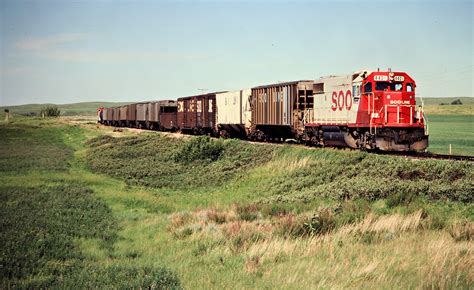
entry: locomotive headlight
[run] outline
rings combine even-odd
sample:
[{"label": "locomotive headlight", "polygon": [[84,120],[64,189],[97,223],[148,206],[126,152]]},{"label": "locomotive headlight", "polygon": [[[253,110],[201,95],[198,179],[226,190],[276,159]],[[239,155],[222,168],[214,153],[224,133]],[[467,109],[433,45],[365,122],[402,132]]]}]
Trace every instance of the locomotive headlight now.
[{"label": "locomotive headlight", "polygon": [[389,99],[392,97],[389,95],[388,94],[386,98]]},{"label": "locomotive headlight", "polygon": [[410,95],[410,99],[414,98],[412,97],[414,96]]}]

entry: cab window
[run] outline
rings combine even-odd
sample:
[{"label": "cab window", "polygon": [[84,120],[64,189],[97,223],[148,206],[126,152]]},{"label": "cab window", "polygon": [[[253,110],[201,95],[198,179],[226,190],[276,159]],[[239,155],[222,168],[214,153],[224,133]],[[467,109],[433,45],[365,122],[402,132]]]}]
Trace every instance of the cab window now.
[{"label": "cab window", "polygon": [[407,83],[406,86],[406,91],[408,92],[412,92],[413,90],[413,85],[411,83]]},{"label": "cab window", "polygon": [[364,93],[368,93],[372,92],[372,84],[373,83],[369,82],[365,84],[364,87]]},{"label": "cab window", "polygon": [[353,85],[352,90],[352,95],[355,103],[359,103],[358,102],[360,98],[360,85]]},{"label": "cab window", "polygon": [[395,91],[402,91],[403,87],[403,85],[402,83],[398,83],[380,82],[376,82],[376,86],[375,90],[378,91],[388,91],[386,90]]}]

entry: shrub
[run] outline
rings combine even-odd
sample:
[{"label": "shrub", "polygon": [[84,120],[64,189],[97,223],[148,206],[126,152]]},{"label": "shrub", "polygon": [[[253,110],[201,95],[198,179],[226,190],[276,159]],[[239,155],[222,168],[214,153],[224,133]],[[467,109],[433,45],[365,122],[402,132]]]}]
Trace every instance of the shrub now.
[{"label": "shrub", "polygon": [[462,105],[462,103],[460,99],[457,99],[453,101],[452,100],[451,105]]},{"label": "shrub", "polygon": [[59,108],[55,105],[49,105],[43,108],[42,108],[40,113],[42,116],[49,117],[58,117],[60,116],[60,112]]},{"label": "shrub", "polygon": [[182,162],[187,163],[199,160],[200,161],[214,161],[218,159],[221,155],[224,150],[224,146],[221,140],[216,141],[207,136],[200,136],[196,138],[193,138],[181,146],[180,150],[175,153],[174,158],[175,162]]}]

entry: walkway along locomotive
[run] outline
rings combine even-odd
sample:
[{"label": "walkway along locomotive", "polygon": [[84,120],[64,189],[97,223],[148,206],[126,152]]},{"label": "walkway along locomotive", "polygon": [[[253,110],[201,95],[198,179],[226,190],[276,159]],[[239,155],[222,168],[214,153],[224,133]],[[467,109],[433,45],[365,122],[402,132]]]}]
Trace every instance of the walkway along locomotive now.
[{"label": "walkway along locomotive", "polygon": [[[361,71],[348,75],[323,77],[316,80],[304,80],[266,85],[232,92],[218,92],[181,98],[176,101],[168,101],[152,102],[158,115],[154,117],[155,122],[148,121],[146,116],[151,115],[148,111],[137,113],[138,108],[142,107],[146,110],[153,106],[128,105],[117,108],[99,108],[100,122],[107,125],[122,126],[138,126],[143,128],[177,130],[187,133],[198,134],[208,134],[262,141],[281,141],[292,139],[309,145],[347,147],[358,149],[375,149],[385,151],[424,151],[428,146],[428,137],[422,106],[416,107],[415,93],[416,83],[409,75],[403,72],[393,72],[389,70],[384,72],[378,71]],[[167,121],[160,120],[159,111],[175,115]],[[139,121],[126,119],[131,116],[142,116]],[[168,109],[159,109],[161,103],[168,105]]]}]

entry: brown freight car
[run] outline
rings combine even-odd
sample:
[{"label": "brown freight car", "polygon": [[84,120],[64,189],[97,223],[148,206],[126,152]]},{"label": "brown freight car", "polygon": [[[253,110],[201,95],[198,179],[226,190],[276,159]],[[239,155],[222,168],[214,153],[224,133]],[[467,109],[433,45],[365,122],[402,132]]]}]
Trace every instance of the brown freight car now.
[{"label": "brown freight car", "polygon": [[130,104],[123,107],[127,107],[126,120],[126,126],[131,128],[136,126],[136,110],[137,104]]},{"label": "brown freight car", "polygon": [[216,94],[223,92],[217,92],[187,97],[178,98],[178,105],[177,120],[179,129],[184,132],[195,134],[199,134],[214,133],[216,121]]},{"label": "brown freight car", "polygon": [[146,126],[148,129],[169,130],[175,130],[177,127],[177,102],[173,100],[163,100],[161,101],[151,102],[147,104],[147,109],[148,113],[146,121]]},{"label": "brown freight car", "polygon": [[175,130],[177,127],[177,114],[178,106],[176,101],[172,100],[165,100],[163,101],[159,101],[158,104],[157,111],[159,111],[159,125],[162,130]]},{"label": "brown freight car", "polygon": [[128,105],[124,105],[119,107],[119,111],[118,126],[124,127],[127,125],[128,109]]},{"label": "brown freight car", "polygon": [[113,113],[112,116],[112,125],[115,126],[120,126],[120,107],[115,107],[111,109]]},{"label": "brown freight car", "polygon": [[300,80],[291,82],[281,83],[262,86],[252,88],[251,105],[252,103],[252,121],[251,132],[248,138],[259,140],[267,140],[298,139],[303,137],[305,116],[312,112],[314,104],[313,91],[313,81],[307,80]]},{"label": "brown freight car", "polygon": [[147,121],[149,113],[149,102],[144,102],[146,103],[137,103],[136,106],[136,127],[141,129],[142,128],[148,128],[147,125]]}]

